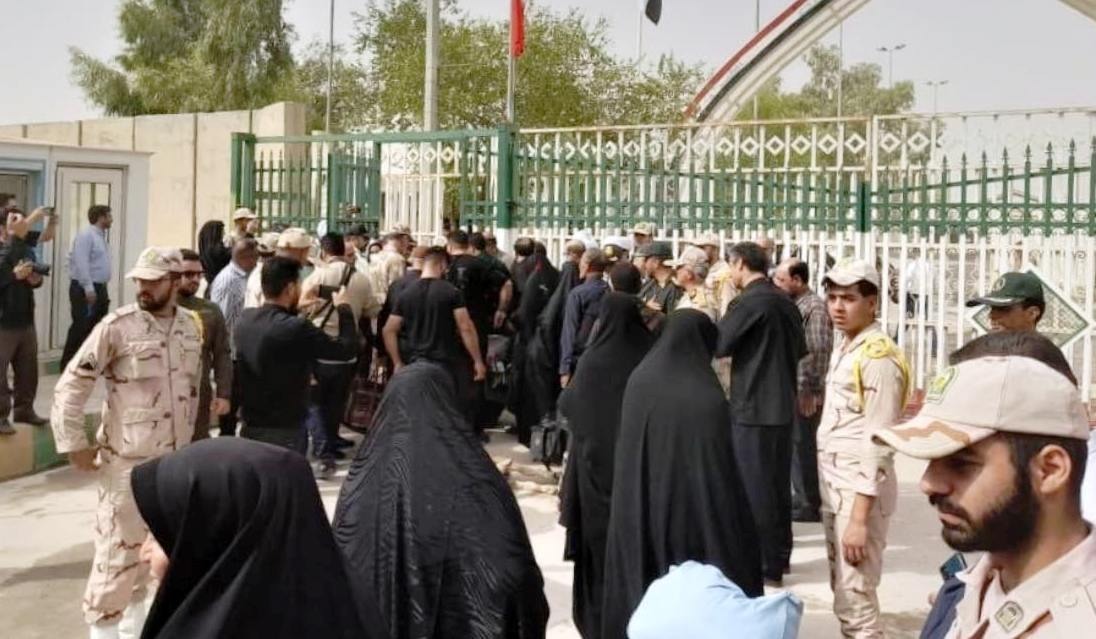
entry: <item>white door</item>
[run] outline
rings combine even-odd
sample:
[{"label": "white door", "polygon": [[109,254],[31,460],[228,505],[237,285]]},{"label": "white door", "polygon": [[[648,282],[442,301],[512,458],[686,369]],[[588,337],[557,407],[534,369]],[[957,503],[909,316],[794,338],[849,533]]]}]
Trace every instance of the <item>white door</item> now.
[{"label": "white door", "polygon": [[112,276],[108,286],[111,310],[125,303],[121,296],[123,231],[125,227],[124,170],[109,168],[57,167],[55,209],[59,217],[53,253],[52,291],[53,299],[49,341],[51,350],[63,348],[71,321],[69,255],[76,234],[89,225],[87,211],[93,205],[106,205],[112,208],[113,225],[108,232],[108,242],[112,256]]}]

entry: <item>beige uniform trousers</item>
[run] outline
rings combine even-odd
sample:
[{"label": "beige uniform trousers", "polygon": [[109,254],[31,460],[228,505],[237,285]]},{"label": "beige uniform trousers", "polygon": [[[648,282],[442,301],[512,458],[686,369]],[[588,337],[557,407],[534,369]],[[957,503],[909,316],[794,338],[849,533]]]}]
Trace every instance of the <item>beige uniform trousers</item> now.
[{"label": "beige uniform trousers", "polygon": [[840,463],[834,454],[820,453],[819,476],[822,501],[822,514],[832,590],[834,595],[834,613],[840,623],[843,637],[851,639],[882,639],[884,635],[880,615],[877,589],[881,579],[884,553],[890,517],[894,510],[897,497],[897,487],[893,472],[887,473],[891,480],[879,485],[879,493],[868,516],[868,540],[865,558],[857,567],[847,563],[842,552],[842,540],[851,518],[856,492],[850,489],[840,488],[833,484],[835,462]]},{"label": "beige uniform trousers", "polygon": [[146,597],[149,578],[148,565],[140,561],[139,552],[149,530],[140,516],[133,496],[130,480],[131,469],[146,460],[120,458],[101,450],[99,457],[101,464],[98,474],[99,485],[94,542],[95,553],[83,601],[85,620],[88,624],[109,625],[119,623],[125,609],[134,601],[143,601]]}]

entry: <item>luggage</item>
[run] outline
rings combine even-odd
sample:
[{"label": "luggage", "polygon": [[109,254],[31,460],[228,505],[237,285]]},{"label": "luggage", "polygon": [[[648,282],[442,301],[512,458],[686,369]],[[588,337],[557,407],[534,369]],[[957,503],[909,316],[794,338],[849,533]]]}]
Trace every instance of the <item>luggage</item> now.
[{"label": "luggage", "polygon": [[367,373],[358,373],[352,382],[345,415],[343,425],[357,432],[366,433],[380,404],[388,377],[387,371],[383,368],[374,365]]},{"label": "luggage", "polygon": [[563,460],[563,455],[566,448],[566,439],[567,419],[557,412],[555,417],[547,416],[538,424],[532,427],[530,444],[529,448],[533,461],[541,462],[547,467],[561,464]]}]

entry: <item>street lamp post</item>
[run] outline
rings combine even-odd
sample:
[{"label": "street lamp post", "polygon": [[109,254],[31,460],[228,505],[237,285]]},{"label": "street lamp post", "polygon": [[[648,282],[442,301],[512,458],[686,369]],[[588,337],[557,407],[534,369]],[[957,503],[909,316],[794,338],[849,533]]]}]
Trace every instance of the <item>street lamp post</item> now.
[{"label": "street lamp post", "polygon": [[325,126],[325,133],[331,133],[332,94],[333,88],[334,56],[334,20],[335,0],[331,0],[330,4],[329,23],[328,73],[326,91]]},{"label": "street lamp post", "polygon": [[933,116],[936,116],[938,112],[938,93],[940,87],[949,84],[949,80],[943,79],[945,80],[934,80],[926,81],[925,84],[933,89],[933,111],[932,109]]},{"label": "street lamp post", "polygon": [[[760,33],[760,0],[755,0],[755,34]],[[753,119],[756,121],[759,117],[759,101],[756,92],[753,99]]]},{"label": "street lamp post", "polygon": [[877,51],[888,54],[888,83],[891,89],[893,86],[893,61],[894,53],[907,47],[906,43],[901,43],[889,47],[887,46],[880,46]]}]

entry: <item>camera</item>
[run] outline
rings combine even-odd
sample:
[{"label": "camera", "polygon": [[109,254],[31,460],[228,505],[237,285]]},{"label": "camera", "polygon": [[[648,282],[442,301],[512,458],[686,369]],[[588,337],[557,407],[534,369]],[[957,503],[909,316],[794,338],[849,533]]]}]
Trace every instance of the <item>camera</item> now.
[{"label": "camera", "polygon": [[31,269],[34,274],[45,277],[50,276],[51,272],[51,265],[45,264],[40,264],[36,262],[31,262]]}]

